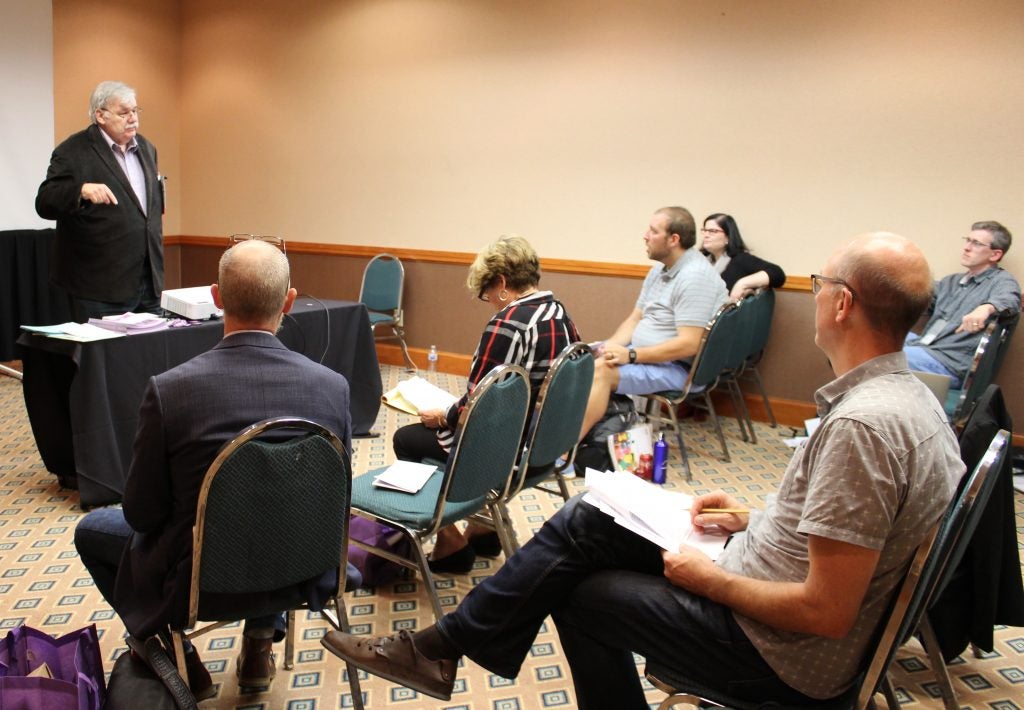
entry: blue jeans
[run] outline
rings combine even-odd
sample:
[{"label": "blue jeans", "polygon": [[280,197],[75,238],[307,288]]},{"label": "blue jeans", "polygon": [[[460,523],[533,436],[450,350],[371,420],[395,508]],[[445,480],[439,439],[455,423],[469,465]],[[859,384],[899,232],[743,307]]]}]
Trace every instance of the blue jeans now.
[{"label": "blue jeans", "polygon": [[903,351],[907,358],[909,369],[948,376],[951,380],[950,387],[954,389],[958,389],[963,385],[960,377],[951,372],[934,357],[926,346],[918,344],[919,337],[911,332],[906,338]]},{"label": "blue jeans", "polygon": [[532,539],[491,577],[472,589],[457,609],[440,620],[436,627],[452,645],[478,664],[501,676],[515,678],[545,618],[552,614],[572,672],[578,703],[581,710],[647,708],[632,652],[678,669],[694,681],[753,701],[808,702],[808,698],[781,681],[738,627],[729,608],[671,585],[664,576],[660,548],[621,527],[609,517],[576,496],[551,518]]},{"label": "blue jeans", "polygon": [[[89,512],[76,526],[74,540],[80,559],[92,577],[98,590],[111,608],[118,611],[113,602],[114,587],[121,558],[133,532],[120,508],[101,508]],[[275,640],[283,639],[285,628],[284,614],[271,614],[246,620],[243,633],[254,633],[258,630],[273,629]]]}]

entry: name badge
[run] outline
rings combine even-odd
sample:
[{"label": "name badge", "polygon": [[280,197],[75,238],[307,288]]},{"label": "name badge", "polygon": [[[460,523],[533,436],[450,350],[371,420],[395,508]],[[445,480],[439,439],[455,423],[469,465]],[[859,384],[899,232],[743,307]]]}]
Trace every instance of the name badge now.
[{"label": "name badge", "polygon": [[924,345],[930,345],[940,334],[947,327],[947,319],[940,318],[934,322],[931,328],[920,338],[919,342]]}]

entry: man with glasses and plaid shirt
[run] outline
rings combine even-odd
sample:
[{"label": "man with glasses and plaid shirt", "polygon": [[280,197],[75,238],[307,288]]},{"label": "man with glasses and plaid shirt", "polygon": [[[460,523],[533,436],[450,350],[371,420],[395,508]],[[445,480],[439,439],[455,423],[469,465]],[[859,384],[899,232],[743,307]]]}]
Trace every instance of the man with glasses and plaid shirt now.
[{"label": "man with glasses and plaid shirt", "polygon": [[911,369],[945,375],[951,378],[951,387],[960,388],[970,368],[975,351],[988,322],[994,316],[1008,316],[1019,312],[1021,307],[1021,289],[1016,279],[998,265],[1011,246],[1012,236],[1006,227],[995,221],[981,221],[973,224],[969,235],[965,237],[960,262],[968,271],[948,275],[936,283],[934,297],[929,312],[930,318],[920,335],[909,333],[904,349]]},{"label": "man with glasses and plaid shirt", "polygon": [[162,214],[164,210],[162,179],[158,172],[156,148],[138,133],[140,113],[133,88],[121,82],[107,81],[98,84],[90,99],[91,126],[67,138],[53,152],[47,174],[37,193],[35,209],[42,219],[56,220],[57,232],[50,280],[71,294],[75,320],[132,312],[158,312],[163,282]]}]

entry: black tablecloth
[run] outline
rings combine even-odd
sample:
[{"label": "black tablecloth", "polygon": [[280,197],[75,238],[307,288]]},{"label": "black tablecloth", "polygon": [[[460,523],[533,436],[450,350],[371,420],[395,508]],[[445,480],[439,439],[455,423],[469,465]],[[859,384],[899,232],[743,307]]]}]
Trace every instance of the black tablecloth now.
[{"label": "black tablecloth", "polygon": [[[29,418],[38,448],[48,470],[60,476],[76,475],[83,507],[120,501],[127,475],[142,396],[148,379],[212,348],[222,337],[222,323],[215,321],[182,328],[88,343],[77,343],[24,333],[17,340],[24,369],[24,392]],[[286,346],[346,376],[350,384],[353,431],[356,436],[368,434],[379,410],[382,387],[374,342],[365,307],[359,303],[298,298],[278,336]]]},{"label": "black tablecloth", "polygon": [[18,358],[15,342],[20,332],[19,325],[47,325],[71,321],[71,310],[69,298],[63,290],[49,284],[50,249],[55,238],[55,229],[37,230],[22,230],[0,231],[0,361],[8,361]]}]

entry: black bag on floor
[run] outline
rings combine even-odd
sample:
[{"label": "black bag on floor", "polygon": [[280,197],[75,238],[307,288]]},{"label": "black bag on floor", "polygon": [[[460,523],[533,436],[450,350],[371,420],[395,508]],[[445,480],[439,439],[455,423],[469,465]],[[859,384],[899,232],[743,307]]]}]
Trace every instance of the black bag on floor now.
[{"label": "black bag on floor", "polygon": [[171,693],[165,685],[141,659],[134,657],[130,651],[125,651],[116,660],[110,677],[105,710],[113,710],[137,708],[147,708],[147,710],[175,710],[179,707]]},{"label": "black bag on floor", "polygon": [[612,465],[608,445],[608,436],[627,430],[638,423],[641,418],[636,411],[632,398],[627,395],[613,393],[604,416],[588,432],[581,441],[575,456],[574,465],[577,475],[584,476],[586,467],[602,471],[611,470]]}]

